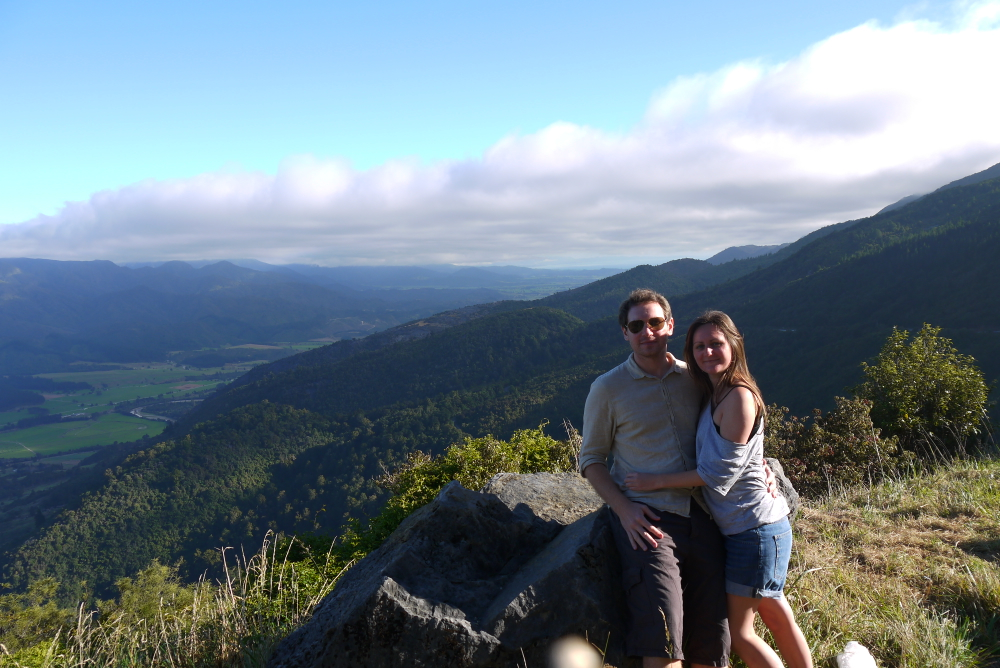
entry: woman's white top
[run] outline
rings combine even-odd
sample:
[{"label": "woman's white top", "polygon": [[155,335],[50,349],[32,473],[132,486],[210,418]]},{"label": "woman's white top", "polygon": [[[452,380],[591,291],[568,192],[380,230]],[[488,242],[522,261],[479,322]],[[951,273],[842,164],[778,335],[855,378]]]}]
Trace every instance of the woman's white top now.
[{"label": "woman's white top", "polygon": [[702,411],[699,419],[696,441],[697,471],[706,484],[704,488],[704,499],[723,535],[732,535],[778,521],[789,514],[789,507],[783,496],[774,499],[767,491],[763,466],[764,420],[760,421],[746,444],[733,443],[720,435],[713,420],[710,401]]}]

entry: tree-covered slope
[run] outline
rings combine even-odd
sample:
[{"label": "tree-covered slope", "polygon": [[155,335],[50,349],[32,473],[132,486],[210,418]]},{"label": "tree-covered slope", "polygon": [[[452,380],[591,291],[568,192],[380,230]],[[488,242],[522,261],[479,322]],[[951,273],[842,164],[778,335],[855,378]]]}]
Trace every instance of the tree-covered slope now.
[{"label": "tree-covered slope", "polygon": [[293,273],[255,271],[222,262],[198,268],[177,261],[154,268],[129,269],[106,262],[67,262],[27,259],[0,259],[0,373],[35,373],[68,369],[67,365],[77,361],[104,362],[165,361],[170,351],[250,343],[283,342],[358,336],[477,299],[492,301],[501,294],[490,290],[413,291],[407,300],[381,301],[376,293],[362,293],[343,287],[317,285]]},{"label": "tree-covered slope", "polygon": [[990,381],[1000,378],[1000,282],[996,277],[995,261],[1000,255],[1000,202],[977,212],[968,222],[943,225],[885,248],[880,253],[860,254],[851,260],[773,290],[757,299],[720,304],[746,332],[753,368],[769,397],[803,413],[813,406],[829,407],[833,395],[861,380],[859,362],[876,354],[879,346],[894,326],[916,331],[926,322],[941,326],[963,351],[976,357]]},{"label": "tree-covered slope", "polygon": [[677,310],[686,317],[704,303],[717,304],[719,308],[732,308],[738,304],[759,302],[774,291],[782,289],[791,283],[865,255],[876,255],[894,245],[943,226],[960,226],[989,217],[1000,202],[1000,178],[970,185],[938,191],[899,209],[817,231],[777,253],[773,257],[781,256],[779,261],[734,281],[692,294],[678,301]]},{"label": "tree-covered slope", "polygon": [[588,321],[600,319],[615,313],[624,295],[637,286],[653,286],[660,292],[670,297],[690,293],[737,278],[776,261],[774,254],[713,265],[706,261],[690,259],[679,259],[657,266],[641,265],[622,273],[596,281],[581,287],[555,294],[537,301],[538,304],[560,309]]}]

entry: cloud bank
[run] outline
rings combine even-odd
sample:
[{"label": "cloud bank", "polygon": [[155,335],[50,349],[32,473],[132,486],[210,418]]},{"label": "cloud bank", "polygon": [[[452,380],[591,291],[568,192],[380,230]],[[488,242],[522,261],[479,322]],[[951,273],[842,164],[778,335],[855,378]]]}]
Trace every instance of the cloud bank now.
[{"label": "cloud bank", "polygon": [[656,262],[683,256],[704,257],[730,245],[789,242],[823,225],[868,215],[905,195],[929,190],[1000,161],[1000,88],[996,84],[996,64],[1000,62],[1000,1],[969,5],[952,25],[910,20],[886,28],[872,23],[829,37],[786,63],[739,62],[715,72],[679,78],[653,96],[642,124],[622,135],[559,121],[534,134],[506,136],[479,158],[426,164],[398,160],[363,172],[340,160],[303,156],[288,158],[275,174],[227,171],[170,181],[144,181],[68,204],[55,215],[0,227],[0,255],[121,261],[250,257],[272,262],[312,262],[321,264],[516,263],[540,266],[546,264]]}]

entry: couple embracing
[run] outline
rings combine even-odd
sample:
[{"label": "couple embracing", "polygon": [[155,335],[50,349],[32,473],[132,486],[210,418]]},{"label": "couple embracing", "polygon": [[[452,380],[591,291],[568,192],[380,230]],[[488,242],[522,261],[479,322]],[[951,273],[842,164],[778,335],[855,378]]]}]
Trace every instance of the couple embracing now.
[{"label": "couple embracing", "polygon": [[712,310],[695,320],[687,331],[683,362],[667,351],[667,340],[675,328],[667,299],[652,290],[635,290],[619,308],[619,324],[633,351],[627,361],[595,380],[586,402],[580,470],[618,518],[612,522],[631,621],[626,641],[627,654],[643,657],[643,668],[679,668],[684,660],[691,666],[727,667],[730,644],[750,668],[782,668],[777,654],[753,630],[754,615],[760,615],[790,668],[812,668],[809,648],[782,593],[792,547],[787,502],[772,492],[773,483],[763,462],[764,403],[747,366],[742,338],[728,315]]}]

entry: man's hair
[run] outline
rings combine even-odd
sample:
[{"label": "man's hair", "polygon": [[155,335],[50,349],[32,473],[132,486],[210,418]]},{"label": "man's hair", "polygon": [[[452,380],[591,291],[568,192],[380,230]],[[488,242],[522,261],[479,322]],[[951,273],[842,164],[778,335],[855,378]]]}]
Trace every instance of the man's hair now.
[{"label": "man's hair", "polygon": [[632,291],[628,298],[619,306],[619,323],[622,328],[626,327],[628,323],[628,313],[633,306],[653,302],[657,303],[663,308],[664,316],[668,321],[672,317],[670,305],[665,297],[657,292],[649,289],[637,289]]}]

